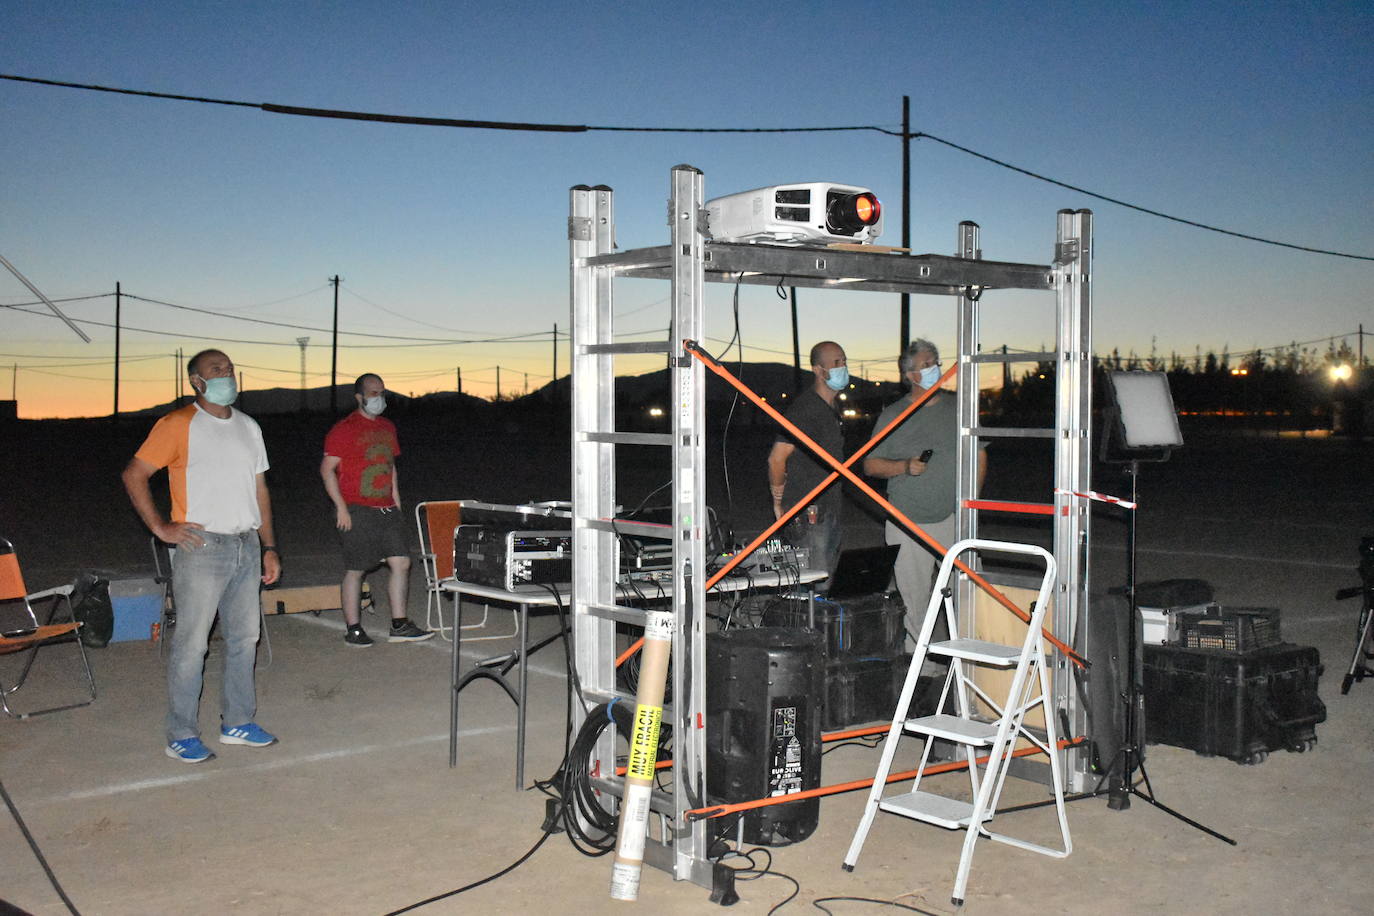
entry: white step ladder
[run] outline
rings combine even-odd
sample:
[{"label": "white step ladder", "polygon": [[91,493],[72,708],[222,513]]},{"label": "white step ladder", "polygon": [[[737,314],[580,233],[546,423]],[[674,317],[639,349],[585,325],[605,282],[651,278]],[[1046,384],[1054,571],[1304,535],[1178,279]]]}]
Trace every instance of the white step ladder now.
[{"label": "white step ladder", "polygon": [[[952,896],[953,905],[962,906],[975,842],[981,836],[1060,859],[1072,851],[1064,804],[1061,756],[1052,705],[1042,629],[1057,573],[1053,556],[1038,546],[967,538],[951,546],[942,563],[864,811],[843,865],[852,872],[878,810],[966,833]],[[960,637],[950,587],[956,559],[969,550],[1039,556],[1046,566],[1023,644],[1019,647]],[[1023,737],[1048,755],[1063,848],[1046,847],[989,830],[1016,742]],[[972,803],[921,790],[922,776],[936,738],[961,746],[968,765]],[[926,656],[949,658],[951,666],[936,710],[943,710],[952,690],[958,713],[908,718],[908,712]],[[883,797],[900,737],[906,733],[923,737],[925,743],[917,773],[909,792]],[[1014,670],[1011,686],[1003,702],[996,701],[972,679],[973,665]],[[1044,741],[1025,725],[1026,713],[1039,706],[1044,713]],[[929,642],[942,607],[952,639],[942,642]],[[973,697],[995,711],[997,718],[991,722],[973,718]],[[980,753],[985,755],[986,764],[977,763]]]}]

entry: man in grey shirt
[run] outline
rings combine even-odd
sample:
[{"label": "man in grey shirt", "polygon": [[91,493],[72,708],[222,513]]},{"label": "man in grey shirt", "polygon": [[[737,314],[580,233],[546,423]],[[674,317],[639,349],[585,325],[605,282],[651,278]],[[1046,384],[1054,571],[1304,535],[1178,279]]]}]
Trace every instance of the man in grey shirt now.
[{"label": "man in grey shirt", "polygon": [[[958,437],[957,403],[951,394],[938,390],[864,459],[863,470],[868,476],[887,480],[887,500],[946,548],[956,538],[956,484]],[[885,524],[885,543],[901,545],[893,574],[905,606],[908,633],[911,638],[921,630],[932,589],[932,583],[939,556],[890,519]],[[931,341],[918,338],[909,344],[899,358],[899,372],[910,393],[887,407],[877,419],[875,430],[881,430],[921,395],[938,383],[941,373],[938,349]],[[986,470],[986,451],[978,450],[978,488],[982,485]]]}]

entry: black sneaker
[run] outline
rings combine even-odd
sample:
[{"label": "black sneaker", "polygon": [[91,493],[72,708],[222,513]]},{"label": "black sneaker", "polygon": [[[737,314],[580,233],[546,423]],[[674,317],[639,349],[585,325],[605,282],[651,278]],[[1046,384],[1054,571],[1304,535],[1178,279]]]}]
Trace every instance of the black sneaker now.
[{"label": "black sneaker", "polygon": [[344,639],[345,643],[350,646],[359,647],[367,647],[373,645],[373,641],[366,633],[360,625],[347,628]]},{"label": "black sneaker", "polygon": [[388,642],[415,642],[427,640],[433,637],[435,633],[420,628],[407,618],[397,621],[393,620],[389,635]]}]

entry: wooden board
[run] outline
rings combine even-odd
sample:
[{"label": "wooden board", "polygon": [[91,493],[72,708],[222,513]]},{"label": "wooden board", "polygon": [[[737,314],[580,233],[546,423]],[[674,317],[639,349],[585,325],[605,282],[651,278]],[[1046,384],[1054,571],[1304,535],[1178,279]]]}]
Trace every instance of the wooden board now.
[{"label": "wooden board", "polygon": [[[338,583],[330,585],[302,586],[265,589],[260,592],[262,612],[267,615],[299,613],[342,609],[341,587]],[[362,589],[362,607],[366,609],[371,606],[372,601],[368,584],[364,583]]]},{"label": "wooden board", "polygon": [[[976,588],[973,638],[1020,647],[1025,640],[1027,625],[982,589]],[[973,665],[975,683],[990,696],[1002,703],[1010,689],[1014,673],[1014,669],[997,669]],[[1027,614],[1038,593],[1037,589],[1023,587],[998,585],[998,589]],[[1044,729],[1043,708],[1036,708],[1027,713],[1025,722],[1031,728]],[[993,712],[979,702],[975,707],[982,715],[995,716]],[[1024,737],[1017,742],[1017,749],[1032,746]],[[1045,619],[1053,619],[1052,607]],[[1032,688],[1032,695],[1038,692],[1038,685]]]}]

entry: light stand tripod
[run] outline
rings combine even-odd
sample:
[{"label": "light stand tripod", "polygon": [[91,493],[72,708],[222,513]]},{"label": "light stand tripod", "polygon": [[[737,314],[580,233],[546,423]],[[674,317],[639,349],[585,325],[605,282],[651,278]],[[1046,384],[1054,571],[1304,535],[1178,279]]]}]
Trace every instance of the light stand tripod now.
[{"label": "light stand tripod", "polygon": [[[1125,703],[1124,738],[1096,787],[1084,797],[1106,794],[1110,810],[1128,810],[1132,796],[1137,797],[1175,818],[1232,846],[1236,841],[1192,819],[1158,801],[1145,768],[1142,743],[1143,724],[1139,719],[1143,693],[1136,659],[1140,651],[1138,629],[1136,522],[1139,468],[1141,461],[1167,461],[1172,449],[1183,445],[1165,373],[1164,372],[1111,372],[1109,388],[1113,397],[1113,422],[1103,440],[1103,460],[1126,464],[1131,483],[1130,514],[1127,532],[1127,586],[1128,608],[1126,648],[1126,684],[1119,697]],[[1137,770],[1145,788],[1142,792],[1133,778]]]},{"label": "light stand tripod", "polygon": [[[1113,810],[1128,810],[1133,795],[1179,820],[1230,845],[1237,845],[1236,841],[1163,804],[1156,797],[1145,767],[1143,750],[1140,745],[1143,729],[1138,717],[1142,704],[1142,689],[1136,661],[1139,650],[1137,621],[1138,616],[1136,558],[1136,508],[1131,508],[1127,531],[1127,591],[1129,610],[1126,645],[1127,680],[1125,688],[1120,695],[1125,704],[1124,741],[1108,765],[1099,784],[1084,797],[1095,797],[1105,793],[1108,797],[1108,807]],[[1131,480],[1131,503],[1137,506],[1139,459],[1132,459],[1126,471]],[[1137,769],[1144,788],[1142,792],[1133,778]]]}]

